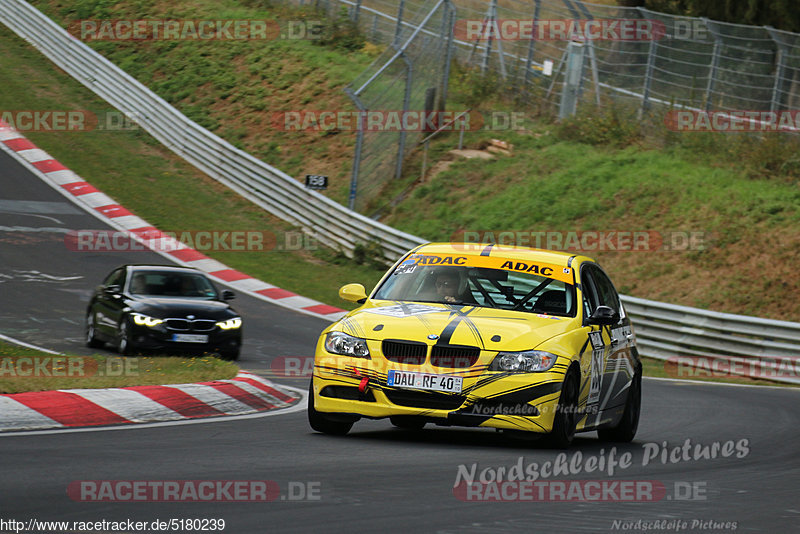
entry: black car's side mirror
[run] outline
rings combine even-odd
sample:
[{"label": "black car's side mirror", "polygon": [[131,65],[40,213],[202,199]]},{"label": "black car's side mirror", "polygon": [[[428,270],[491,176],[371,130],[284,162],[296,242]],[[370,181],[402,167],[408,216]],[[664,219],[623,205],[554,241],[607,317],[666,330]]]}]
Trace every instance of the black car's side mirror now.
[{"label": "black car's side mirror", "polygon": [[103,292],[110,295],[115,295],[120,293],[121,291],[121,286],[115,284],[104,287]]},{"label": "black car's side mirror", "polygon": [[226,301],[235,299],[236,296],[234,292],[230,290],[226,289],[221,291],[221,295],[222,299]]},{"label": "black car's side mirror", "polygon": [[619,314],[611,308],[607,306],[599,305],[588,319],[588,324],[595,325],[611,325],[616,324],[619,320]]}]

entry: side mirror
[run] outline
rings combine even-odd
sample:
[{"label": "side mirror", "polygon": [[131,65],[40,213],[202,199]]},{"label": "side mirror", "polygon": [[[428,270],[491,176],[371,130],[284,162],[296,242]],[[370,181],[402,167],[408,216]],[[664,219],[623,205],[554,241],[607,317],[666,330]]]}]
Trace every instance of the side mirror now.
[{"label": "side mirror", "polygon": [[339,293],[340,298],[349,302],[362,303],[366,301],[367,297],[365,289],[362,284],[355,283],[351,283],[340,288]]},{"label": "side mirror", "polygon": [[226,301],[235,299],[236,295],[233,291],[228,289],[224,289],[223,291],[222,289],[221,295],[222,299]]},{"label": "side mirror", "polygon": [[114,284],[110,285],[103,288],[103,292],[106,294],[111,295],[115,295],[120,293],[121,291],[121,286]]},{"label": "side mirror", "polygon": [[619,320],[619,314],[610,307],[601,305],[596,308],[596,309],[588,319],[588,324],[595,325],[615,325]]}]

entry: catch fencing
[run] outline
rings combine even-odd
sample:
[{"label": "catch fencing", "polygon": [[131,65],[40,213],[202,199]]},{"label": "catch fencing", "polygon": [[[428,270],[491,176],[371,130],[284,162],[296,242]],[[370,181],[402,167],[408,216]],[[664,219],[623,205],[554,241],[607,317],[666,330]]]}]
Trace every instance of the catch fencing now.
[{"label": "catch fencing", "polygon": [[[479,69],[515,95],[522,105],[561,99],[568,64],[567,57],[570,40],[554,30],[561,21],[649,21],[652,31],[639,38],[625,39],[621,32],[605,34],[611,39],[585,39],[576,102],[601,106],[613,101],[622,101],[646,111],[658,106],[717,112],[777,112],[797,109],[800,104],[800,34],[764,27],[717,22],[702,18],[672,16],[645,9],[591,4],[575,0],[453,0],[447,3],[455,21],[444,33],[438,25],[430,23],[419,29],[419,21],[432,10],[433,3],[414,0],[283,0],[287,4],[313,6],[335,15],[346,13],[373,42],[390,45],[389,50],[360,79],[380,71],[408,33],[420,29],[413,44],[419,52],[402,57],[410,72],[423,62],[436,65],[443,49],[462,65]],[[398,176],[419,135],[403,139],[396,135],[368,133],[356,150],[353,173],[354,195],[350,205],[361,211],[373,210],[386,183]],[[378,92],[384,85],[403,84],[396,70],[388,70],[372,82],[374,95],[360,99],[370,109],[403,110],[403,91]],[[535,38],[516,38],[514,33],[503,31],[503,22],[518,30],[529,20],[541,23],[544,30]],[[478,24],[482,31],[465,32],[468,23]],[[786,130],[799,127],[795,120]],[[438,86],[431,80],[427,87]]]}]

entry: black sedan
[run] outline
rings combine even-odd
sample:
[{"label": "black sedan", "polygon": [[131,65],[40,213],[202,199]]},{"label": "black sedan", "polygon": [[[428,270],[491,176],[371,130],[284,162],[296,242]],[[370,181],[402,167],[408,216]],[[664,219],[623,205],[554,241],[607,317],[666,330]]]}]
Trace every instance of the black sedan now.
[{"label": "black sedan", "polygon": [[219,291],[204,273],[195,269],[161,265],[124,265],[112,271],[96,289],[88,305],[86,316],[86,342],[89,347],[98,348],[107,343],[113,344],[121,355],[129,355],[143,350],[171,353],[215,353],[225,359],[234,360],[239,356],[242,337],[242,318],[226,301],[235,298],[231,290]]}]

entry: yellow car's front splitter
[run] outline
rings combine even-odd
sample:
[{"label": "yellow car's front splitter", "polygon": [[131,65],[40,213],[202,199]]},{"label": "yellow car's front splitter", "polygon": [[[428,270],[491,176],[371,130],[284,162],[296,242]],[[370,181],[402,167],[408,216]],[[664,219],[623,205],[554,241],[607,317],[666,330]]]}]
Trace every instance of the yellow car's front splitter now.
[{"label": "yellow car's front splitter", "polygon": [[394,416],[415,416],[438,424],[477,427],[487,427],[546,433],[551,431],[564,377],[563,371],[536,373],[505,373],[473,368],[445,373],[462,379],[460,392],[429,391],[407,387],[389,386],[387,378],[390,369],[379,372],[366,366],[340,364],[333,367],[324,364],[315,366],[312,383],[314,409],[319,412],[355,415],[370,418],[382,418]]}]

